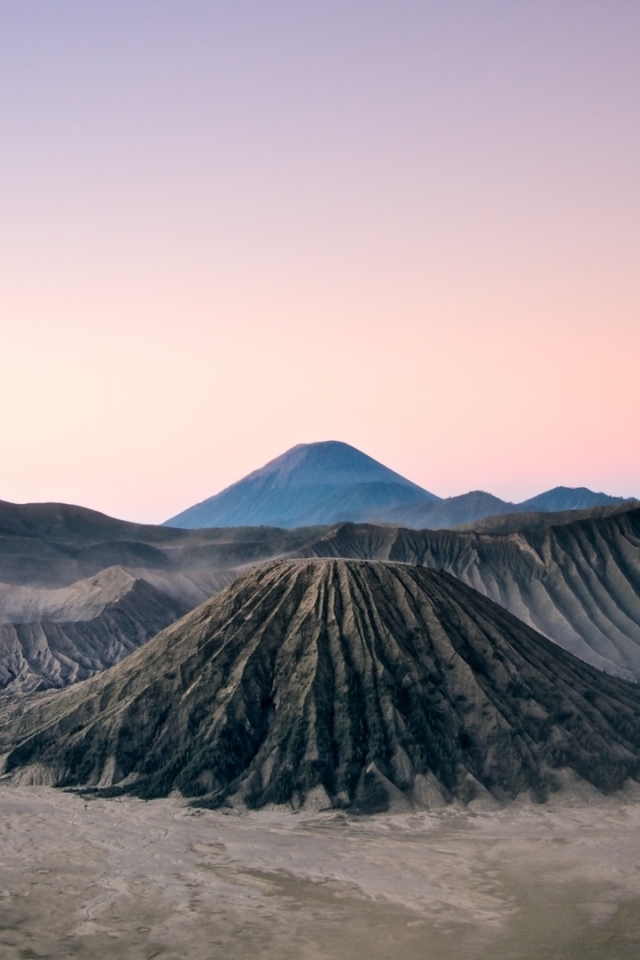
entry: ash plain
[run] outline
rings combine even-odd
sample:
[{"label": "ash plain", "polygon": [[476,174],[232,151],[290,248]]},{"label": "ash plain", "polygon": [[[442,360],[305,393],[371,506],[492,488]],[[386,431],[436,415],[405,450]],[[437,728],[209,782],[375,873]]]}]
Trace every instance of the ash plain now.
[{"label": "ash plain", "polygon": [[214,960],[398,960],[539,960],[630,960],[640,955],[640,802],[635,792],[554,799],[544,806],[518,801],[501,810],[471,810],[455,804],[440,812],[354,817],[342,812],[198,810],[176,797],[163,800],[93,799],[47,787],[35,787],[0,783],[0,956],[5,960],[88,958],[104,960]]}]

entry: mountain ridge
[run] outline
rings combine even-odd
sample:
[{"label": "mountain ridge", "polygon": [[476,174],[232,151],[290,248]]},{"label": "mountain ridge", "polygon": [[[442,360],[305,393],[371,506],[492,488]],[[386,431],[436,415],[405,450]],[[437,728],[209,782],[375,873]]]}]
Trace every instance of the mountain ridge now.
[{"label": "mountain ridge", "polygon": [[554,526],[533,527],[498,534],[469,531],[420,531],[367,524],[344,524],[334,526],[317,541],[300,551],[301,555],[355,557],[412,563],[447,571],[501,605],[525,623],[579,657],[605,671],[631,679],[640,679],[640,508],[613,508],[610,516],[592,519],[588,517]]},{"label": "mountain ridge", "polygon": [[[396,560],[444,569],[502,605],[532,627],[584,659],[609,672],[640,681],[640,508],[635,504],[576,513],[526,515],[515,529],[475,529],[455,531],[414,530],[395,526],[344,523],[291,530],[264,528],[229,528],[192,530],[136,525],[72,507],[11,506],[13,534],[0,532],[0,580],[10,588],[60,589],[96,575],[105,568],[119,565],[130,575],[149,584],[184,611],[197,606],[257,564],[277,558],[328,556]],[[136,642],[137,628],[132,620],[126,632],[131,642]],[[53,627],[62,642],[62,626]],[[53,672],[51,678],[57,686],[59,673]],[[501,524],[518,516],[498,518]],[[76,636],[76,628],[69,628],[69,637]],[[0,502],[0,528],[4,508]],[[75,677],[71,663],[68,678]]]},{"label": "mountain ridge", "polygon": [[190,529],[209,527],[264,525],[288,528],[345,521],[389,523],[415,528],[444,529],[498,515],[536,510],[547,512],[622,504],[625,499],[580,488],[556,487],[519,504],[510,503],[483,491],[474,491],[454,497],[440,498],[401,476],[350,445],[337,441],[326,441],[310,444],[299,444],[215,495],[181,512],[165,522],[165,526]]}]

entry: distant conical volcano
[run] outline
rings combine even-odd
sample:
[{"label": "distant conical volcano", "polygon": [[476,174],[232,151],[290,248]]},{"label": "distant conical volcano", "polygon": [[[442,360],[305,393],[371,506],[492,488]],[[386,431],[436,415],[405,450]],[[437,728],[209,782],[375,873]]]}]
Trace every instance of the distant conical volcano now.
[{"label": "distant conical volcano", "polygon": [[546,640],[491,601],[446,573],[395,563],[335,560],[301,560],[270,563],[249,573],[105,674],[35,705],[4,729],[7,773],[63,786],[116,785],[146,797],[168,794],[173,788],[216,804],[235,798],[253,806],[288,802],[296,806],[309,800],[366,810],[384,809],[390,802],[407,806],[455,797],[468,801],[488,791],[500,801],[529,790],[542,799],[558,784],[557,768],[568,768],[605,792],[638,775],[640,755],[640,688],[602,674]]},{"label": "distant conical volcano", "polygon": [[186,528],[261,525],[290,528],[298,526],[332,523],[384,508],[389,509],[403,504],[436,502],[438,498],[350,445],[336,440],[298,445],[218,494],[190,508],[168,521],[166,525]]},{"label": "distant conical volcano", "polygon": [[264,526],[288,528],[332,524],[343,521],[384,523],[415,528],[443,529],[476,522],[486,517],[535,511],[544,512],[621,505],[625,499],[578,488],[559,487],[519,504],[510,503],[485,492],[476,490],[462,495],[441,499],[348,444],[336,440],[306,444],[299,444],[219,493],[167,520],[165,526],[188,529],[221,527]]}]

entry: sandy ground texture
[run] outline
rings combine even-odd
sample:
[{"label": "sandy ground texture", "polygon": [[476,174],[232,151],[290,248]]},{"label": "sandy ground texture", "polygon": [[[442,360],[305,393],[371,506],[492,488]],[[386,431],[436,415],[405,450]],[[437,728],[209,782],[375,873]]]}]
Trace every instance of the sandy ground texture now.
[{"label": "sandy ground texture", "polygon": [[152,801],[87,799],[50,788],[0,785],[0,957],[4,960],[43,958],[238,960],[460,960],[635,960],[640,954],[640,803],[619,797],[575,806],[516,805],[498,812],[477,812],[451,807],[441,813],[353,818],[333,811],[323,814],[194,810],[177,799]]}]

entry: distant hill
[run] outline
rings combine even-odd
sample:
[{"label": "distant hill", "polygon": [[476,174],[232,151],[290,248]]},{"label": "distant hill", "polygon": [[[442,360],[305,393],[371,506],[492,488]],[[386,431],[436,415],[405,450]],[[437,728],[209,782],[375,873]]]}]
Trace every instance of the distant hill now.
[{"label": "distant hill", "polygon": [[583,509],[577,509],[555,512],[517,512],[494,515],[468,523],[460,524],[453,529],[460,531],[474,531],[478,533],[485,533],[496,534],[538,529],[543,529],[573,523],[580,520],[593,520],[601,518],[612,517],[620,513],[625,513],[630,510],[640,508],[640,500],[626,500],[621,504],[614,506],[600,506]]},{"label": "distant hill", "polygon": [[[473,523],[488,517],[518,512],[519,507],[483,491],[473,491],[466,494],[427,503],[411,503],[377,511],[377,521],[419,529],[451,529],[460,525]],[[359,517],[360,521],[373,521],[372,517]]]},{"label": "distant hill", "polygon": [[330,523],[371,514],[403,503],[436,502],[438,498],[350,445],[335,441],[300,444],[216,495],[188,509],[167,521],[165,525],[181,528],[248,526],[268,525],[286,528]]},{"label": "distant hill", "polygon": [[271,526],[291,529],[296,527],[333,524],[341,521],[382,523],[420,529],[448,529],[493,517],[515,513],[569,511],[622,504],[626,500],[581,488],[557,487],[519,504],[510,503],[483,491],[474,491],[461,495],[443,499],[423,489],[350,445],[335,441],[300,444],[228,488],[166,521],[165,526],[187,529],[245,526]]},{"label": "distant hill", "polygon": [[596,493],[584,487],[572,488],[559,486],[518,504],[518,512],[533,512],[537,511],[554,512],[589,509],[594,507],[619,505],[625,503],[625,498],[608,495],[602,492]]},{"label": "distant hill", "polygon": [[448,574],[404,564],[338,560],[296,560],[272,563],[252,571],[104,675],[34,703],[0,728],[0,752],[5,753],[3,772],[18,781],[66,787],[111,788],[144,797],[165,796],[175,790],[213,806],[231,802],[258,808],[268,803],[351,808],[361,813],[441,806],[452,799],[497,804],[528,792],[541,802],[572,776],[608,793],[640,776],[640,688],[595,671],[527,627],[506,611]]},{"label": "distant hill", "polygon": [[[521,503],[508,502],[483,491],[475,491],[454,497],[441,499],[435,502],[409,502],[388,507],[380,506],[368,511],[362,509],[355,515],[348,518],[355,522],[375,522],[404,526],[414,529],[451,529],[464,526],[468,528],[485,529],[489,520],[494,521],[493,526],[498,527],[497,518],[514,515],[518,517],[528,516],[530,523],[535,515],[540,518],[541,525],[546,524],[545,515],[568,515],[572,510],[577,518],[590,510],[611,508],[619,505],[632,504],[633,500],[590,491],[586,488],[557,487]],[[514,528],[521,522],[506,520],[506,527]]]}]

